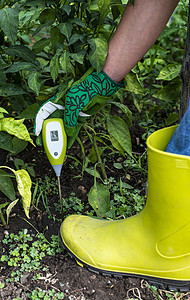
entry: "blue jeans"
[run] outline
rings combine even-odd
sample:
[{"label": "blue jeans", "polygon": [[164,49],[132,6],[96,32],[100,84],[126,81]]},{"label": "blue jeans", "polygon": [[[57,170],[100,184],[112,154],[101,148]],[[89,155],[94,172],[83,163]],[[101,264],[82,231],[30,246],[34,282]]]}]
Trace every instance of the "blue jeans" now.
[{"label": "blue jeans", "polygon": [[168,152],[182,155],[186,155],[190,156],[190,104],[189,102],[189,106],[180,123],[173,135],[165,151]]}]

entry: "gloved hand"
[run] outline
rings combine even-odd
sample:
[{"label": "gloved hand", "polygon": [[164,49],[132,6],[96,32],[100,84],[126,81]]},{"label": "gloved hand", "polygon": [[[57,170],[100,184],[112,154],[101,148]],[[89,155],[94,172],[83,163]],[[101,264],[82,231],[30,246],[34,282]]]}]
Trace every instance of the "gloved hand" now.
[{"label": "gloved hand", "polygon": [[[57,101],[56,102],[57,94],[51,98],[41,106],[36,116],[35,121],[34,132],[37,137],[41,133],[43,121],[50,116],[56,111],[58,110],[59,114],[59,117],[64,116],[65,125],[69,127],[73,127],[77,126],[77,120],[79,115],[83,117],[89,116],[88,114],[84,114],[81,110],[97,95],[107,97],[109,97],[116,93],[124,84],[120,84],[113,81],[105,72],[101,71],[99,74],[92,72],[85,80],[73,87],[68,90],[66,94],[66,105],[64,108],[64,104],[61,100]],[[65,113],[62,111],[65,110]]]}]

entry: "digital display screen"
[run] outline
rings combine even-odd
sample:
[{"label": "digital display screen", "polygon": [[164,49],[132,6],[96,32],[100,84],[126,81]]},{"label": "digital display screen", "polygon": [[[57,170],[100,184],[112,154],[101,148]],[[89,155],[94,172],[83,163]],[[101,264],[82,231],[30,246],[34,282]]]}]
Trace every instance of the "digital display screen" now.
[{"label": "digital display screen", "polygon": [[59,139],[58,130],[53,130],[51,131],[50,132],[50,137],[52,142],[60,140]]}]

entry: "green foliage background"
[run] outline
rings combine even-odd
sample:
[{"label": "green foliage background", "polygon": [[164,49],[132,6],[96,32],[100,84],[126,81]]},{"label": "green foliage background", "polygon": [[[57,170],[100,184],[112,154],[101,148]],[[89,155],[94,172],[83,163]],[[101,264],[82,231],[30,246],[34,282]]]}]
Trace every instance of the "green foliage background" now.
[{"label": "green foliage background", "polygon": [[[42,103],[58,92],[57,100],[64,99],[67,89],[81,81],[94,69],[99,73],[105,63],[109,41],[119,22],[127,2],[123,0],[68,1],[58,0],[29,0],[10,1],[0,0],[0,124],[7,124],[6,129],[1,125],[0,130],[0,147],[13,155],[23,151],[30,140],[26,127],[17,127],[25,120],[28,130],[32,136],[33,122],[35,115]],[[184,49],[184,41],[186,37],[188,18],[183,2],[180,2],[165,29],[154,45],[126,77],[126,85],[121,89],[110,99],[97,97],[83,110],[93,115],[89,120],[80,120],[74,132],[67,132],[69,149],[77,138],[83,154],[82,170],[101,179],[98,172],[88,166],[94,164],[98,161],[101,167],[103,179],[107,179],[105,169],[106,157],[108,153],[117,153],[123,157],[132,156],[131,139],[129,129],[132,124],[132,110],[134,119],[146,130],[144,140],[154,129],[177,122],[181,87],[180,73]],[[91,148],[87,156],[82,140],[89,139]],[[130,100],[130,107],[126,106],[125,99]],[[188,8],[188,0],[184,3]]]}]

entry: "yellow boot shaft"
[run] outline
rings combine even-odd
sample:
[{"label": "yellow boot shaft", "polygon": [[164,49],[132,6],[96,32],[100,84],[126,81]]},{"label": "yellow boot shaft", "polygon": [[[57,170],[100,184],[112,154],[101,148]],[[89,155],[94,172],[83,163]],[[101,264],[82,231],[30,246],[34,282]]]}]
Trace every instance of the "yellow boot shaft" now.
[{"label": "yellow boot shaft", "polygon": [[62,242],[76,259],[90,268],[104,272],[126,275],[128,274],[146,277],[158,278],[186,282],[190,281],[190,175],[190,157],[171,154],[164,151],[176,127],[170,127],[158,131],[154,133],[149,137],[147,142],[148,150],[148,196],[147,203],[143,211],[139,214],[130,218],[118,221],[112,221],[100,220],[84,216],[70,216],[61,224],[60,233]]}]

